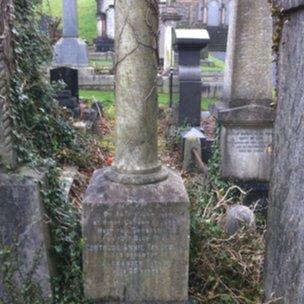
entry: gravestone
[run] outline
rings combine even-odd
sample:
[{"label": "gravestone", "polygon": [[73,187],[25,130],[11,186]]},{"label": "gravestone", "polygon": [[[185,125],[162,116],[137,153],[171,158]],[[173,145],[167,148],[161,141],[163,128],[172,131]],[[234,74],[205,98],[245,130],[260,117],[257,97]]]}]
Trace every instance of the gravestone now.
[{"label": "gravestone", "polygon": [[[116,90],[117,122],[115,162],[112,167],[96,171],[87,190],[83,205],[83,214],[82,219],[83,235],[86,241],[83,254],[84,288],[86,296],[96,303],[186,303],[188,298],[189,208],[188,197],[181,178],[178,174],[161,166],[158,159],[157,146],[157,90],[155,84],[157,72],[157,48],[158,16],[150,5],[158,6],[158,1],[127,0],[116,2],[116,60],[117,64]],[[141,39],[142,43],[138,45],[137,39]],[[128,23],[124,22],[128,15]]]},{"label": "gravestone", "polygon": [[97,37],[94,41],[95,47],[97,52],[103,52],[114,51],[114,46],[115,24],[114,20],[115,16],[114,0],[96,0],[97,6]]},{"label": "gravestone", "polygon": [[63,0],[63,37],[55,44],[54,49],[53,62],[53,66],[68,66],[76,68],[87,67],[89,63],[87,51],[87,45],[83,40],[79,38],[78,29],[77,1],[78,0]]},{"label": "gravestone", "polygon": [[65,90],[69,90],[71,92],[71,96],[74,97],[79,98],[79,91],[78,74],[78,70],[67,67],[58,67],[60,68],[51,69],[50,72],[50,77],[51,83],[55,82],[62,81],[66,84],[65,89]]},{"label": "gravestone", "polygon": [[206,47],[209,40],[209,35],[206,30],[188,29],[176,29],[173,41],[174,48],[178,55],[178,75],[179,87],[178,104],[175,103],[175,108],[178,124],[181,125],[200,126],[201,120],[201,105],[202,87],[200,61],[200,53],[202,49]]},{"label": "gravestone", "polygon": [[160,46],[159,48],[160,52],[159,54],[161,59],[163,59],[163,72],[165,75],[169,73],[170,69],[174,64],[174,60],[172,44],[173,29],[176,28],[178,22],[183,17],[177,13],[176,7],[167,5],[164,9],[160,16],[161,23],[160,30]]},{"label": "gravestone", "polygon": [[[15,174],[0,173],[0,192],[1,202],[0,225],[0,251],[7,247],[11,252],[10,257],[12,261],[6,261],[11,263],[16,262],[18,268],[13,277],[12,282],[16,289],[16,293],[20,296],[26,276],[32,273],[31,279],[33,284],[37,285],[41,289],[42,296],[45,300],[50,299],[52,295],[51,284],[51,276],[53,269],[51,261],[49,257],[50,243],[50,237],[48,227],[46,223],[45,213],[40,194],[40,189],[39,184],[44,181],[44,175],[25,168],[24,170]],[[4,299],[9,299],[11,295],[7,295],[6,287],[0,279],[0,295],[4,296]]]},{"label": "gravestone", "polygon": [[242,181],[268,182],[269,178],[272,153],[272,130],[274,118],[274,113],[271,108],[272,98],[272,24],[270,8],[267,0],[259,0],[253,1],[239,0],[234,2],[232,8],[231,24],[229,28],[228,50],[224,83],[223,102],[216,105],[213,109],[213,113],[218,119],[221,125],[221,174],[223,178],[231,178]]}]

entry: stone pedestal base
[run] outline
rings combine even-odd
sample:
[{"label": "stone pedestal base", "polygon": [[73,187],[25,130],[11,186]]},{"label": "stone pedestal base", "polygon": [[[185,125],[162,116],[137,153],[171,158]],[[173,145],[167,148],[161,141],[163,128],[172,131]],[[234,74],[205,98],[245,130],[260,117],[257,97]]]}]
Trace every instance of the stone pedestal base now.
[{"label": "stone pedestal base", "polygon": [[113,182],[105,178],[109,169],[104,169],[95,172],[85,197],[83,208],[83,235],[85,239],[84,258],[84,273],[85,295],[97,303],[187,303],[188,297],[188,265],[189,243],[189,206],[188,197],[181,178],[177,173],[170,171],[167,179],[158,183],[146,185],[126,185]]},{"label": "stone pedestal base", "polygon": [[53,66],[67,66],[76,68],[80,67],[84,67],[89,65],[89,63],[86,43],[82,39],[76,38],[67,38],[63,37],[56,43],[54,47],[54,51]]},{"label": "stone pedestal base", "polygon": [[[0,173],[0,205],[1,209],[0,216],[0,251],[5,247],[10,249],[12,253],[9,262],[16,262],[18,266],[18,271],[13,277],[13,283],[16,289],[16,293],[20,295],[22,286],[26,282],[22,281],[33,271],[32,282],[38,285],[41,289],[44,299],[51,299],[51,286],[50,282],[51,272],[51,265],[48,257],[49,243],[49,232],[45,223],[45,217],[40,195],[39,183],[44,180],[44,174],[39,175],[27,168],[24,172],[16,174],[10,174]],[[7,293],[6,288],[0,283],[0,297],[6,299]],[[13,295],[9,295],[8,299],[9,303],[12,296]]]},{"label": "stone pedestal base", "polygon": [[226,108],[221,104],[213,108],[213,112],[221,124],[220,144],[221,148],[221,176],[226,179],[232,179],[239,181],[268,182],[270,177],[272,151],[273,133],[274,111],[269,107],[255,104],[247,105],[242,107]]}]

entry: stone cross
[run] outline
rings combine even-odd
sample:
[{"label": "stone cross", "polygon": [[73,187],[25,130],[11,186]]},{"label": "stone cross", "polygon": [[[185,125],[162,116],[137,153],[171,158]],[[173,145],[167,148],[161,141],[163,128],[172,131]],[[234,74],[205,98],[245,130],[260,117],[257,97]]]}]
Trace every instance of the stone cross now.
[{"label": "stone cross", "polygon": [[78,23],[77,4],[77,0],[63,0],[63,35],[61,39],[56,43],[54,47],[53,66],[67,66],[76,68],[87,67],[89,63],[86,43],[82,39],[78,38]]},{"label": "stone cross", "polygon": [[272,152],[272,129],[274,118],[274,114],[271,108],[272,96],[272,22],[269,4],[267,0],[257,0],[253,1],[243,0],[234,0],[232,18],[229,30],[223,98],[224,103],[217,105],[214,112],[221,124],[221,173],[223,178],[231,178],[243,181],[254,181],[265,182],[269,181]]},{"label": "stone cross", "polygon": [[9,102],[9,76],[11,72],[9,63],[12,61],[11,55],[11,37],[10,33],[11,29],[11,16],[9,9],[11,6],[7,5],[7,2],[4,1],[0,3],[0,166],[2,165],[8,167],[14,168],[16,164],[16,156],[15,152],[13,148],[12,138],[11,134],[12,128],[10,117]]},{"label": "stone cross", "polygon": [[82,221],[83,235],[86,240],[84,251],[84,287],[86,296],[96,302],[109,303],[114,299],[119,303],[186,303],[188,299],[188,275],[189,229],[188,197],[181,178],[177,173],[162,167],[158,159],[157,138],[157,80],[158,0],[115,0],[116,34],[116,98],[117,116],[116,139],[116,155],[113,167],[95,171],[83,203],[83,216]]}]

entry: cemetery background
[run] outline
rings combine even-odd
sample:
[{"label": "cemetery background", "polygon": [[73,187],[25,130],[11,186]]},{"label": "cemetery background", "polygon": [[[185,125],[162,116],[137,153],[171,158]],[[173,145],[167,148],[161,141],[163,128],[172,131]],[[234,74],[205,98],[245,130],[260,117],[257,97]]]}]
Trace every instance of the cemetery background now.
[{"label": "cemetery background", "polygon": [[[105,120],[101,121],[103,137],[88,134],[84,136],[73,129],[70,119],[57,106],[52,97],[52,89],[45,83],[43,75],[39,73],[40,66],[49,61],[50,55],[48,46],[43,48],[33,19],[35,2],[16,0],[16,28],[19,34],[17,40],[21,54],[15,53],[15,62],[20,68],[20,74],[16,74],[13,84],[13,93],[14,125],[17,129],[14,133],[14,140],[21,162],[28,163],[35,167],[49,166],[48,184],[42,194],[49,213],[53,242],[52,250],[58,263],[58,271],[54,284],[55,303],[85,303],[82,292],[81,267],[81,254],[82,242],[79,232],[79,205],[90,176],[94,168],[110,164],[113,156],[113,139],[111,130],[115,116],[113,105],[113,93],[105,93],[84,91],[80,93],[91,101],[96,97],[104,102]],[[199,172],[193,173],[183,172],[192,203],[191,214],[190,295],[200,303],[259,303],[262,290],[261,285],[261,268],[264,246],[262,237],[265,223],[264,213],[257,210],[259,228],[256,233],[250,234],[243,232],[231,238],[226,235],[219,224],[227,207],[233,203],[242,202],[245,193],[233,184],[222,181],[219,177],[219,159],[218,142],[215,141],[213,157],[209,164],[209,182],[205,180]],[[177,130],[167,138],[168,120],[166,102],[167,95],[160,95],[160,139],[161,157],[165,163],[181,171],[181,167],[179,143],[176,136],[181,130]],[[67,164],[77,165],[83,177],[77,180],[70,193],[70,203],[66,204],[62,197],[59,181],[60,169]],[[38,287],[30,280],[26,282],[24,294],[15,295],[15,303],[47,303],[40,296]],[[10,257],[10,249],[0,251],[0,257],[7,262],[1,272],[11,293],[15,293],[10,282],[10,272],[7,268],[14,267]],[[25,83],[35,83],[35,86],[21,86]],[[209,104],[205,99],[203,103],[206,110]],[[26,62],[24,57],[32,58]],[[25,12],[28,17],[24,20]],[[33,54],[37,55],[33,61]]]}]

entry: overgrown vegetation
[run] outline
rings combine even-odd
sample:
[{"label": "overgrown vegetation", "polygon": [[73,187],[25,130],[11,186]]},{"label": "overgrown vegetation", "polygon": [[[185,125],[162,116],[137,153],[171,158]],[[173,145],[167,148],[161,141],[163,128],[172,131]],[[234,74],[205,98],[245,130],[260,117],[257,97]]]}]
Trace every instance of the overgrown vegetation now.
[{"label": "overgrown vegetation", "polygon": [[262,267],[264,252],[263,227],[255,232],[243,230],[233,236],[228,236],[221,227],[222,220],[225,213],[229,206],[233,204],[241,204],[243,200],[244,194],[243,190],[231,183],[221,180],[219,176],[219,145],[217,140],[214,145],[214,149],[213,158],[208,165],[209,169],[209,180],[204,179],[201,175],[193,175],[187,179],[187,187],[191,202],[191,237],[190,260],[190,295],[200,304],[208,303],[221,304],[256,304],[261,303],[262,287]]},{"label": "overgrown vegetation", "polygon": [[[60,168],[63,164],[74,164],[80,166],[89,166],[88,158],[93,158],[91,151],[85,147],[95,148],[93,143],[88,144],[88,140],[80,136],[71,126],[68,118],[53,97],[54,91],[45,76],[44,62],[49,62],[50,48],[45,37],[39,32],[36,20],[37,9],[40,1],[26,0],[15,0],[14,45],[14,73],[11,78],[11,106],[14,146],[17,152],[19,164],[25,164],[38,169],[42,167],[47,168],[46,182],[41,185],[41,193],[47,213],[51,235],[52,257],[56,262],[56,277],[52,278],[53,296],[53,304],[89,303],[84,299],[83,291],[81,262],[82,246],[80,223],[80,210],[63,198],[59,180]],[[46,300],[42,298],[37,289],[37,284],[30,274],[20,274],[18,266],[14,261],[14,249],[1,246],[0,256],[1,260],[1,282],[7,287],[10,294],[15,299],[6,303],[2,300],[2,304],[20,303],[25,304],[46,304]],[[17,270],[18,280],[22,280],[23,287],[21,291],[13,288]]]}]

